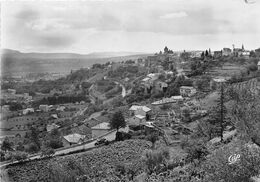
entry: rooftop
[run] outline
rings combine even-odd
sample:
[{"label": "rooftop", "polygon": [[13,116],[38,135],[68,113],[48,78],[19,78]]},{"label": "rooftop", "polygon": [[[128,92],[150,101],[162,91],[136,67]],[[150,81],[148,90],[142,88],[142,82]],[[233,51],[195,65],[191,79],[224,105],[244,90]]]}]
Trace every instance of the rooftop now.
[{"label": "rooftop", "polygon": [[139,110],[137,109],[141,109],[146,112],[151,111],[151,109],[145,106],[132,105],[129,110],[134,111]]},{"label": "rooftop", "polygon": [[103,122],[95,126],[91,127],[91,129],[96,129],[105,130],[109,130],[110,128],[109,123],[107,122]]},{"label": "rooftop", "polygon": [[82,135],[75,133],[72,134],[64,136],[64,140],[65,138],[68,142],[73,143],[78,143],[80,140],[85,138],[85,135]]},{"label": "rooftop", "polygon": [[146,117],[141,115],[140,115],[136,115],[134,116],[140,119],[144,119]]}]

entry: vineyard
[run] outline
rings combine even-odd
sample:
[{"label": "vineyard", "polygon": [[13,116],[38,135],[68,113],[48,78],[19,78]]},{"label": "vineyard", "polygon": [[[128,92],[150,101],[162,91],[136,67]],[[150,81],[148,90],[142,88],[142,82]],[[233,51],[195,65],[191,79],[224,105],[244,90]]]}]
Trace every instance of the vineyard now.
[{"label": "vineyard", "polygon": [[118,142],[113,144],[89,151],[83,153],[75,154],[36,161],[28,162],[24,164],[19,164],[9,167],[3,171],[5,173],[11,178],[10,181],[17,181],[21,182],[34,181],[69,181],[91,181],[114,181],[120,179],[116,170],[117,165],[125,165],[132,166],[131,168],[134,170],[136,175],[142,172],[143,166],[142,162],[140,159],[144,150],[150,147],[149,142],[142,140],[126,140],[128,141]]}]

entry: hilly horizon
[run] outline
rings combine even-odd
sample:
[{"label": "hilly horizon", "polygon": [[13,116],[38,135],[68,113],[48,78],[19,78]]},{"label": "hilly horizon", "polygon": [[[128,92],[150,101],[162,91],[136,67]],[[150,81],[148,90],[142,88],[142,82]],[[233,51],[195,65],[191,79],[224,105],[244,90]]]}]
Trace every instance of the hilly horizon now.
[{"label": "hilly horizon", "polygon": [[29,57],[32,58],[50,58],[54,59],[67,58],[106,58],[123,56],[140,55],[147,54],[151,54],[149,53],[137,52],[119,51],[98,52],[93,52],[86,54],[75,53],[67,52],[57,52],[53,53],[43,52],[22,52],[18,50],[8,49],[1,49],[1,55],[4,56],[8,55],[9,56]]},{"label": "hilly horizon", "polygon": [[124,61],[130,59],[136,59],[140,57],[145,57],[152,54],[133,52],[96,52],[88,54],[66,53],[23,53],[19,51],[10,49],[1,49],[1,69],[2,75],[24,75],[28,73],[43,73],[47,72],[52,73],[68,73],[72,70],[88,67],[92,66],[93,64],[98,63],[103,64],[109,61],[119,62]]}]

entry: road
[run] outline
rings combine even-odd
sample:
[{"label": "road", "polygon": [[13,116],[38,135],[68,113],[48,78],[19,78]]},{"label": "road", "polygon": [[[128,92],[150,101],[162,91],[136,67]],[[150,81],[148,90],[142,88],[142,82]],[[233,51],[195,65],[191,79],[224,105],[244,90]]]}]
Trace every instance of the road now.
[{"label": "road", "polygon": [[[97,139],[89,143],[83,144],[82,145],[69,148],[62,149],[55,152],[54,156],[56,156],[78,151],[83,150],[95,148],[95,144],[97,140]],[[101,137],[111,141],[115,140],[116,135],[116,131],[114,131],[110,133],[103,137]],[[10,164],[18,163],[18,161],[14,161],[12,162],[4,163],[0,164],[0,168],[7,166]],[[28,158],[28,159],[32,160],[41,158],[40,154],[38,155],[32,156]],[[124,128],[120,128],[119,131],[127,132],[129,131],[129,127],[128,126]]]},{"label": "road", "polygon": [[126,96],[126,90],[124,85],[116,81],[114,81],[114,83],[119,84],[122,88],[122,93],[121,94],[123,98]]}]

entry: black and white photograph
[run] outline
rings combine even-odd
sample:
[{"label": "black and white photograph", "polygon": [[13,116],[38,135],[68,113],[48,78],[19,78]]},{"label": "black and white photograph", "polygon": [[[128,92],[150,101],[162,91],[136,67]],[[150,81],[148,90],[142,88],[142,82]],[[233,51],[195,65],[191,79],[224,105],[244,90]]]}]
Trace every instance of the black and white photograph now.
[{"label": "black and white photograph", "polygon": [[66,0],[0,0],[0,43],[1,49],[0,84],[0,182],[260,182],[260,0]]}]

